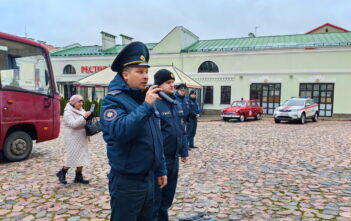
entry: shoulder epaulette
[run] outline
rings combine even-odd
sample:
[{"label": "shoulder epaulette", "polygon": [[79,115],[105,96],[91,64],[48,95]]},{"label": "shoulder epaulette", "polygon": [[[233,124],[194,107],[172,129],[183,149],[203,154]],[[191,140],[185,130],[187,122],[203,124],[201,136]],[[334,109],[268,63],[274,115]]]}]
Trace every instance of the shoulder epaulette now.
[{"label": "shoulder epaulette", "polygon": [[112,90],[114,91],[109,91],[108,94],[111,95],[115,96],[116,95],[121,93],[123,91],[119,90]]}]

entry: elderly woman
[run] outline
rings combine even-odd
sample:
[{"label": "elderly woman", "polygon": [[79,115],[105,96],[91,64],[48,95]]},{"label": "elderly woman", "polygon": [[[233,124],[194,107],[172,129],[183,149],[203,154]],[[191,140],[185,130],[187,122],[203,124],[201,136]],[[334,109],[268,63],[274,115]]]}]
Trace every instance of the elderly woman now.
[{"label": "elderly woman", "polygon": [[66,178],[66,174],[69,168],[76,167],[76,175],[74,181],[76,183],[89,184],[89,181],[84,179],[82,174],[83,166],[87,166],[89,164],[88,143],[88,137],[86,136],[85,127],[87,118],[91,115],[90,111],[87,112],[82,108],[83,104],[83,100],[82,96],[78,95],[73,95],[70,99],[64,110],[63,122],[65,127],[64,132],[64,140],[66,152],[66,158],[64,166],[60,171],[56,174],[59,180],[63,184],[67,184]]}]

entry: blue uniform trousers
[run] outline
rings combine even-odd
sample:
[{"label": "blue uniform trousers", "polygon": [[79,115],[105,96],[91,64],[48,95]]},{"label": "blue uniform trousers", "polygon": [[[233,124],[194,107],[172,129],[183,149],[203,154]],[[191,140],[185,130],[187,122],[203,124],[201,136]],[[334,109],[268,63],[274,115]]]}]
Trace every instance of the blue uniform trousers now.
[{"label": "blue uniform trousers", "polygon": [[188,140],[189,146],[190,147],[194,146],[194,138],[196,134],[197,124],[197,118],[193,118],[191,117],[190,116],[189,121],[186,126],[186,132]]},{"label": "blue uniform trousers", "polygon": [[147,176],[143,177],[132,176],[118,175],[114,173],[108,174],[109,182],[109,190],[111,198],[110,205],[111,203],[111,221],[152,221],[153,217],[154,188],[154,181],[155,177],[153,172],[150,172]]},{"label": "blue uniform trousers", "polygon": [[155,192],[154,215],[154,221],[168,221],[169,219],[168,214],[168,210],[171,206],[173,201],[176,190],[179,168],[179,159],[178,157],[174,158],[167,158],[166,156],[167,174],[167,184],[164,188],[160,189],[159,185],[155,182]]}]

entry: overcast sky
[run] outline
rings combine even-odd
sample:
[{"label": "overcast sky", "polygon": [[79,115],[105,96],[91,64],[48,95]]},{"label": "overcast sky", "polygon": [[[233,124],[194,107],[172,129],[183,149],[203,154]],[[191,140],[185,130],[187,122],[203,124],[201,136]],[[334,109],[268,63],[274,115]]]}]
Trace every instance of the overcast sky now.
[{"label": "overcast sky", "polygon": [[[115,35],[124,34],[132,37],[137,40],[149,43],[155,43],[159,41],[176,26],[183,26],[198,36],[201,40],[227,38],[246,37],[249,32],[254,32],[258,36],[294,34],[301,34],[327,22],[351,30],[351,0],[346,0],[0,0],[0,31],[21,36],[25,36],[44,41],[55,46],[64,46],[74,43],[79,43],[83,45],[101,45],[100,31],[104,31]],[[116,43],[121,43],[119,38]]]}]

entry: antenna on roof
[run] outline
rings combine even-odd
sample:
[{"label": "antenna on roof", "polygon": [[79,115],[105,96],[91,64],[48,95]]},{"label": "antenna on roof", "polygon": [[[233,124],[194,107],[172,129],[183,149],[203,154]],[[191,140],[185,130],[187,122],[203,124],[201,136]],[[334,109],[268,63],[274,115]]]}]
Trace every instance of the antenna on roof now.
[{"label": "antenna on roof", "polygon": [[25,36],[27,39],[27,34],[26,25],[25,26]]},{"label": "antenna on roof", "polygon": [[257,35],[257,30],[259,27],[260,26],[255,26],[255,30],[254,33],[256,37]]}]

